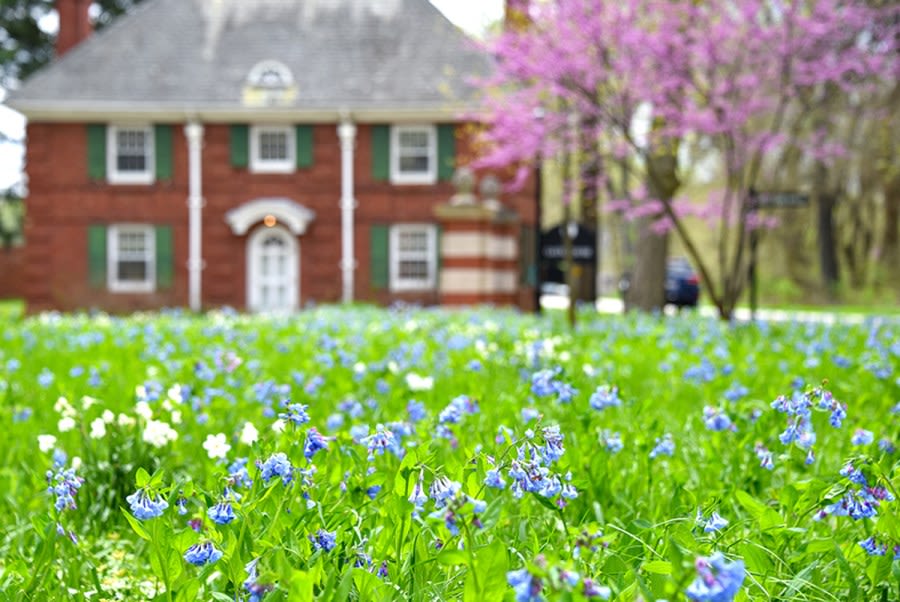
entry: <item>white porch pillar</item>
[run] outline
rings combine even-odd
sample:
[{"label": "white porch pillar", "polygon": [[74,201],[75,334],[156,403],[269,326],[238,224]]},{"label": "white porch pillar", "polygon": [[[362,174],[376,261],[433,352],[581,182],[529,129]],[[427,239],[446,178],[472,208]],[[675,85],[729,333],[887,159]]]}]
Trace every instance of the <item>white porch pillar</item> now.
[{"label": "white porch pillar", "polygon": [[356,205],[354,186],[354,174],[353,170],[356,133],[356,126],[345,118],[337,127],[341,150],[341,225],[342,257],[340,265],[342,274],[342,301],[346,303],[352,302],[354,298],[354,273],[356,266],[356,261],[354,253],[354,212]]},{"label": "white porch pillar", "polygon": [[202,252],[202,208],[204,203],[202,195],[202,148],[204,128],[199,122],[189,122],[184,129],[188,144],[189,176],[189,190],[188,203],[189,213],[189,255],[187,264],[189,276],[189,306],[191,310],[198,311],[202,308],[201,295],[201,276],[203,267]]}]

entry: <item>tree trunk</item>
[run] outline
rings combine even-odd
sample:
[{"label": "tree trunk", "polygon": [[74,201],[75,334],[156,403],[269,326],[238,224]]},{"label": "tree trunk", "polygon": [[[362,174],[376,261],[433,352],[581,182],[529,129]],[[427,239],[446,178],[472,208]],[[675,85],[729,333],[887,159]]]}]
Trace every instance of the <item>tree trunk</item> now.
[{"label": "tree trunk", "polygon": [[839,273],[837,255],[837,241],[835,233],[834,216],[834,208],[837,198],[828,183],[828,173],[827,166],[821,162],[817,162],[816,169],[817,195],[817,239],[822,279],[825,290],[831,300],[836,300],[837,287],[839,280]]},{"label": "tree trunk", "polygon": [[[895,176],[885,183],[884,194],[884,208],[883,257],[882,264],[895,267],[900,264],[900,176]],[[894,276],[895,281],[898,276]]]},{"label": "tree trunk", "polygon": [[[625,301],[626,310],[637,309],[645,311],[661,311],[665,304],[665,285],[669,235],[665,233],[661,234],[652,227],[664,215],[662,211],[653,215],[637,219],[637,254],[634,269]],[[677,159],[674,153],[657,153],[647,157],[647,188],[651,198],[665,203],[670,202],[679,186],[677,175]]]},{"label": "tree trunk", "polygon": [[590,231],[595,233],[595,255],[596,261],[593,267],[589,265],[583,266],[578,283],[577,300],[593,303],[597,297],[597,271],[600,265],[599,243],[600,239],[600,227],[598,215],[598,182],[601,166],[595,138],[597,125],[595,119],[586,119],[582,131],[586,135],[582,143],[582,158],[580,169],[581,224]]}]

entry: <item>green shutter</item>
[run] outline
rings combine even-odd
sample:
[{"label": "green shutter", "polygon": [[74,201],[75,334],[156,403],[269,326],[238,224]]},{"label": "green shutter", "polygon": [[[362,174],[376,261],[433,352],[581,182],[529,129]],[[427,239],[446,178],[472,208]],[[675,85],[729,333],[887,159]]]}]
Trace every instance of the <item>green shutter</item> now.
[{"label": "green shutter", "polygon": [[237,124],[231,126],[230,131],[230,148],[231,162],[232,166],[240,168],[246,168],[249,164],[249,129],[247,125]]},{"label": "green shutter", "polygon": [[169,289],[173,286],[174,276],[173,245],[173,238],[172,227],[167,225],[161,225],[155,227],[156,267],[156,280],[158,289]]},{"label": "green shutter", "polygon": [[389,281],[389,227],[385,225],[372,225],[370,231],[370,259],[371,285],[373,289],[384,289],[388,287]]},{"label": "green shutter", "polygon": [[91,225],[88,229],[88,251],[89,273],[89,283],[92,288],[105,288],[107,281],[107,228],[103,225]]},{"label": "green shutter", "polygon": [[520,233],[520,247],[519,251],[520,265],[520,283],[529,286],[536,286],[537,282],[537,274],[538,270],[536,244],[536,231],[534,227],[530,226],[522,226]]},{"label": "green shutter", "polygon": [[388,181],[390,178],[390,127],[387,125],[376,125],[372,127],[372,146],[371,150],[372,154],[372,176],[375,181]]},{"label": "green shutter", "polygon": [[171,180],[173,176],[172,142],[172,126],[168,125],[159,124],[154,127],[155,167],[157,181],[166,181]]},{"label": "green shutter", "polygon": [[438,179],[441,181],[450,181],[454,174],[456,163],[456,143],[455,126],[452,124],[442,124],[438,126]]},{"label": "green shutter", "polygon": [[87,142],[88,174],[90,179],[96,181],[104,181],[106,178],[106,145],[107,141],[106,126],[102,124],[89,124],[87,127]]},{"label": "green shutter", "polygon": [[309,125],[298,125],[295,129],[296,157],[296,164],[297,168],[307,168],[312,167],[314,158],[313,127]]}]

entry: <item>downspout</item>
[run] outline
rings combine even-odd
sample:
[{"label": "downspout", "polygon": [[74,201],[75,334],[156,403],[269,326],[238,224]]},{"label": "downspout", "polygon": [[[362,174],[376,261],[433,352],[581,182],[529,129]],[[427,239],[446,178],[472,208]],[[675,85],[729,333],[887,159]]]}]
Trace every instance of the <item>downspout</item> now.
[{"label": "downspout", "polygon": [[354,300],[354,271],[356,267],[356,260],[354,254],[354,211],[356,207],[356,202],[354,192],[354,174],[353,170],[356,133],[356,127],[347,117],[343,117],[342,121],[337,128],[341,149],[341,227],[342,256],[340,265],[342,274],[342,301],[347,304]]},{"label": "downspout", "polygon": [[201,296],[201,276],[203,267],[202,252],[202,209],[203,205],[202,188],[202,148],[204,128],[199,122],[189,122],[184,129],[188,144],[189,178],[189,194],[188,198],[189,218],[189,253],[187,265],[189,276],[189,306],[192,311],[200,311],[202,307]]}]

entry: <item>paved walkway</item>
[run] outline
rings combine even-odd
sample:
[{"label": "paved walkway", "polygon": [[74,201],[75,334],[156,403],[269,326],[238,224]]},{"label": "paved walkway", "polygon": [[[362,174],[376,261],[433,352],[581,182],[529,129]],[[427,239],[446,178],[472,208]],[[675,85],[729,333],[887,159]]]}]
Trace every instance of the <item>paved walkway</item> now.
[{"label": "paved walkway", "polygon": [[[861,323],[873,316],[857,313],[840,313],[824,311],[802,311],[771,309],[758,309],[757,318],[764,321],[785,322],[816,322],[830,324],[840,323],[845,324],[856,324]],[[624,308],[622,300],[614,297],[604,297],[597,300],[596,305],[598,312],[608,314],[622,313]],[[541,299],[542,306],[549,309],[564,309],[568,307],[568,298],[563,296],[549,295],[544,295]],[[714,306],[702,306],[697,310],[700,315],[713,318],[719,316]],[[750,309],[738,308],[735,312],[735,319],[739,321],[750,321]],[[665,310],[666,315],[676,315],[678,310],[668,305]]]}]

